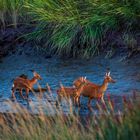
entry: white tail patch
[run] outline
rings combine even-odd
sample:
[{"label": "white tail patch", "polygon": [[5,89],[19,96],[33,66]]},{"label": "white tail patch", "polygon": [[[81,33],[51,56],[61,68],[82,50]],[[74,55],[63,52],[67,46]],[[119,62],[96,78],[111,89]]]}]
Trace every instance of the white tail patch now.
[{"label": "white tail patch", "polygon": [[13,83],[11,90],[12,92],[15,86]]}]

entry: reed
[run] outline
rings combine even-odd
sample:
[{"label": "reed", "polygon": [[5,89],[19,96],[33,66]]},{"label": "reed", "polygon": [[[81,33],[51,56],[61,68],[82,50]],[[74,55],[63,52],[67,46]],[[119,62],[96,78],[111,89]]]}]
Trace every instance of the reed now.
[{"label": "reed", "polygon": [[[140,105],[139,100],[139,95],[135,96],[128,99],[125,96],[122,98],[123,102],[123,111],[114,111],[115,106],[109,96],[105,106],[102,106],[102,104],[97,104],[98,109],[99,113],[97,114],[94,112],[90,115],[83,117],[76,114],[72,112],[66,115],[63,111],[63,108],[57,108],[46,100],[46,101],[43,107],[36,108],[35,109],[33,103],[30,111],[23,107],[16,102],[9,101],[6,103],[12,107],[11,112],[7,113],[0,113],[0,139],[12,140],[21,139],[39,139],[37,140],[44,139],[50,139],[54,140],[57,139],[82,140],[86,139],[105,140],[103,139],[112,140],[117,140],[121,139],[125,140],[136,140],[140,138],[139,129],[140,129],[139,122],[140,121],[139,117],[140,113],[139,108]],[[40,96],[36,96],[40,104],[43,102]],[[53,111],[56,113],[52,115],[47,115],[47,112],[52,112]],[[30,112],[37,110],[39,111],[34,114]]]}]

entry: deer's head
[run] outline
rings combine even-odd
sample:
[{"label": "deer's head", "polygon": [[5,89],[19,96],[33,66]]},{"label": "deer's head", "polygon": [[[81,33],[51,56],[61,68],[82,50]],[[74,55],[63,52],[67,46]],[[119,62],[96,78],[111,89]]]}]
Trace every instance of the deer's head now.
[{"label": "deer's head", "polygon": [[36,72],[34,70],[30,70],[32,71],[35,78],[39,80],[42,80],[41,76]]},{"label": "deer's head", "polygon": [[83,84],[87,82],[86,77],[80,77],[74,81],[73,84],[75,87],[79,87],[82,83]]},{"label": "deer's head", "polygon": [[116,82],[110,75],[110,71],[108,70],[105,75],[104,81],[107,83],[116,83]]}]

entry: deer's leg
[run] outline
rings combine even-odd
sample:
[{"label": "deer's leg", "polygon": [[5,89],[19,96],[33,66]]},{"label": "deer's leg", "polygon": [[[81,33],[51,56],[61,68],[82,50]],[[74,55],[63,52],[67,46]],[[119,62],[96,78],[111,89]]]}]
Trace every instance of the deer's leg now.
[{"label": "deer's leg", "polygon": [[81,106],[80,101],[80,95],[78,98],[78,102],[79,106]]},{"label": "deer's leg", "polygon": [[75,104],[79,106],[80,106],[80,96],[77,96],[73,99],[75,100]]},{"label": "deer's leg", "polygon": [[60,107],[63,96],[62,96],[58,94],[58,96],[56,102],[56,106],[59,107]]},{"label": "deer's leg", "polygon": [[59,94],[58,97],[58,102],[61,103],[62,98]]},{"label": "deer's leg", "polygon": [[89,98],[88,104],[88,108],[90,112],[93,112],[92,105],[91,107],[91,102],[93,98]]},{"label": "deer's leg", "polygon": [[20,95],[24,100],[25,98],[22,93],[22,89],[19,90]]},{"label": "deer's leg", "polygon": [[73,99],[74,105],[77,105],[77,97],[76,95]]},{"label": "deer's leg", "polygon": [[15,99],[15,90],[16,90],[13,86],[11,90],[12,90],[12,98]]},{"label": "deer's leg", "polygon": [[71,99],[74,106],[75,103],[75,97],[71,97]]},{"label": "deer's leg", "polygon": [[56,101],[56,106],[59,106],[61,102],[61,96],[59,94]]},{"label": "deer's leg", "polygon": [[28,98],[29,93],[29,89],[27,87],[26,89],[26,98]]},{"label": "deer's leg", "polygon": [[104,97],[102,95],[101,100],[101,102],[105,105]]},{"label": "deer's leg", "polygon": [[88,103],[88,108],[91,108],[91,100],[93,99],[89,98]]}]

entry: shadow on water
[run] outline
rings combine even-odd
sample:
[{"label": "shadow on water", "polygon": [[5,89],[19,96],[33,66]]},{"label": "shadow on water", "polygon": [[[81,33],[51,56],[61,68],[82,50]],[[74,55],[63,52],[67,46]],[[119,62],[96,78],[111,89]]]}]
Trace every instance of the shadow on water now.
[{"label": "shadow on water", "polygon": [[[122,95],[129,95],[134,90],[140,90],[139,81],[140,83],[140,73],[139,71],[140,65],[132,62],[129,63],[125,62],[120,62],[118,58],[111,59],[97,58],[89,60],[63,60],[55,58],[46,59],[40,56],[36,57],[23,55],[19,56],[15,55],[9,56],[4,59],[3,63],[0,63],[0,74],[1,72],[0,81],[0,112],[6,112],[12,110],[5,102],[10,99],[11,95],[11,88],[13,81],[13,79],[19,75],[23,74],[27,74],[31,79],[33,74],[29,71],[32,69],[36,70],[40,74],[43,79],[39,83],[41,87],[45,87],[48,82],[52,90],[52,95],[48,94],[47,92],[43,93],[43,97],[39,103],[38,99],[31,93],[29,96],[31,100],[30,102],[21,99],[16,93],[17,101],[21,106],[26,107],[29,111],[33,106],[35,109],[35,113],[37,113],[40,106],[46,110],[46,104],[48,107],[50,104],[54,106],[56,105],[56,98],[57,100],[56,90],[59,86],[59,83],[62,82],[66,86],[71,86],[73,81],[80,76],[86,76],[90,80],[98,84],[102,83],[105,73],[107,67],[111,67],[111,74],[113,79],[117,80],[117,84],[110,84],[108,88],[106,93],[109,93],[112,97],[116,105],[116,108],[121,109],[122,101]],[[83,97],[81,99],[81,109],[79,110],[79,114],[84,115],[89,113],[87,106],[87,98]],[[66,104],[61,106],[65,113],[69,113],[69,108]],[[96,106],[95,108],[96,101],[92,101],[93,108],[97,111]],[[50,111],[46,111],[48,114],[52,114],[56,112]]]}]

